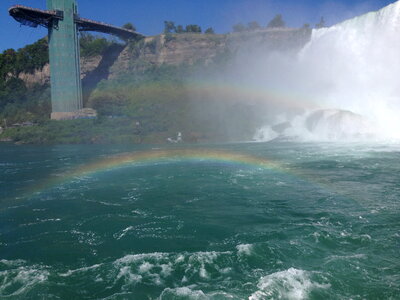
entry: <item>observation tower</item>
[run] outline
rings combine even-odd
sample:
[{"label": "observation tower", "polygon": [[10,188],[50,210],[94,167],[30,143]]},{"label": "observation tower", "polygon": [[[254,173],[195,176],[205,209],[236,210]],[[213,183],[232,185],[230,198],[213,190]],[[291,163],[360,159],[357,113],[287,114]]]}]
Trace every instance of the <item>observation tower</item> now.
[{"label": "observation tower", "polygon": [[52,108],[51,119],[59,120],[66,119],[74,119],[84,116],[82,112],[83,107],[82,92],[82,87],[80,75],[80,53],[78,33],[81,31],[93,31],[115,35],[125,40],[132,39],[139,39],[145,36],[134,31],[104,23],[82,18],[78,14],[78,10],[76,0],[47,0],[47,10],[36,9],[20,5],[16,5],[9,8],[9,14],[17,21],[23,25],[34,27],[42,26],[48,28],[48,35],[51,87],[51,98]]}]

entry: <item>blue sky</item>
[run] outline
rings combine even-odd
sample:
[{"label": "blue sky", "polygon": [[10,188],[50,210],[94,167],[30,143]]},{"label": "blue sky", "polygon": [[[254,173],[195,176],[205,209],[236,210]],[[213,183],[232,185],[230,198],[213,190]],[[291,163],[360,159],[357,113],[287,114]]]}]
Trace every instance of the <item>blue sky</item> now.
[{"label": "blue sky", "polygon": [[[190,24],[199,24],[204,30],[208,27],[213,27],[217,33],[224,33],[230,31],[233,25],[240,22],[247,23],[254,20],[265,26],[272,17],[278,13],[282,14],[288,26],[297,28],[307,22],[314,26],[323,15],[329,26],[341,21],[370,11],[377,10],[395,1],[391,0],[112,0],[78,0],[79,12],[82,17],[89,18],[117,25],[122,25],[128,22],[135,24],[139,32],[149,35],[154,35],[162,32],[164,20],[171,20],[183,25]],[[38,8],[45,8],[46,0],[1,0],[0,7],[0,51],[10,48],[19,48],[33,42],[47,34],[46,29],[42,28],[35,29],[27,27],[22,27],[8,15],[7,9],[15,3]]]}]

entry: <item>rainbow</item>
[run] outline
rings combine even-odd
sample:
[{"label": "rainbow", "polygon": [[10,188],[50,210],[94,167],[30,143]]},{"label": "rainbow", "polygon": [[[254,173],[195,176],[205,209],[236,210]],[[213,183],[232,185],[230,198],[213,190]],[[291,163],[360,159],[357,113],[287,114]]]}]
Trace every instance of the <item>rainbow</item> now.
[{"label": "rainbow", "polygon": [[95,161],[88,164],[82,165],[70,172],[64,173],[47,180],[40,184],[35,186],[26,194],[29,195],[42,192],[55,186],[70,182],[77,178],[95,175],[95,174],[115,170],[120,168],[161,163],[197,162],[199,163],[208,162],[217,162],[217,163],[258,168],[286,172],[278,163],[262,158],[240,153],[221,150],[197,149],[173,149],[171,150],[159,150],[141,151],[116,155]]},{"label": "rainbow", "polygon": [[[269,103],[279,105],[283,107],[311,110],[319,109],[318,101],[303,93],[294,92],[289,88],[283,88],[279,89],[255,84],[247,84],[240,82],[226,81],[220,82],[216,81],[198,80],[188,80],[187,82],[178,84],[183,86],[182,92],[184,91],[195,100],[201,103],[202,99],[209,100],[217,100],[220,102],[238,102],[243,101],[256,104]],[[112,98],[114,97],[124,99],[126,95],[145,94],[147,95],[153,93],[157,96],[162,92],[165,93],[164,89],[171,89],[176,92],[174,84],[161,82],[153,82],[149,83],[145,83],[137,87],[128,83],[122,83],[110,84],[103,88],[102,93],[107,95]],[[179,95],[184,99],[188,95]],[[96,91],[93,96],[96,97]]]},{"label": "rainbow", "polygon": [[316,103],[318,102],[311,99],[309,95],[305,95],[303,94],[290,92],[290,88],[284,90],[268,88],[264,86],[230,82],[202,81],[193,81],[186,84],[187,87],[193,95],[193,97],[199,96],[200,99],[202,95],[211,95],[219,100],[224,99],[235,100],[258,103],[269,103],[278,104],[285,107],[292,108],[298,108],[310,110],[314,110],[320,108]]},{"label": "rainbow", "polygon": [[195,150],[183,149],[173,150],[156,150],[121,154],[88,164],[79,168],[67,177],[84,176],[117,168],[141,164],[148,164],[162,162],[178,162],[187,161],[208,162],[212,161],[217,162],[234,164],[239,165],[245,165],[267,169],[277,169],[281,168],[277,164],[265,159],[245,154],[225,151],[221,150],[217,150],[199,149]]},{"label": "rainbow", "polygon": [[[214,162],[233,166],[260,169],[282,173],[297,178],[303,182],[307,182],[321,189],[340,195],[341,191],[334,189],[315,178],[310,181],[311,178],[306,178],[297,172],[286,167],[279,163],[263,158],[241,153],[222,150],[198,149],[174,149],[170,150],[160,150],[140,151],[115,155],[102,159],[80,166],[72,171],[60,175],[44,181],[41,184],[37,185],[26,191],[23,196],[18,198],[29,198],[35,194],[39,194],[47,190],[63,184],[71,182],[75,179],[79,179],[87,176],[91,176],[99,173],[108,172],[121,168],[152,165],[162,163],[177,163],[188,162],[207,163]],[[357,202],[359,202],[355,199],[351,199]]]}]

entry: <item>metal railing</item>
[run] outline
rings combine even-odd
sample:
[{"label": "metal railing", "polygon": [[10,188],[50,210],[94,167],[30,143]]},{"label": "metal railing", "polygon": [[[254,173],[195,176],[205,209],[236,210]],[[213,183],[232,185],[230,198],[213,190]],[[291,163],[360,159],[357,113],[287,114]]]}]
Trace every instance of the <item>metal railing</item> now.
[{"label": "metal railing", "polygon": [[[63,20],[63,12],[58,10],[45,10],[33,8],[21,5],[13,5],[9,10],[9,14],[15,19],[23,25],[27,25],[32,27],[36,27],[39,25],[49,28],[48,27],[54,26],[53,21],[54,19],[59,20]],[[116,35],[123,38],[141,38],[145,36],[132,30],[121,27],[116,26],[102,22],[92,20],[79,17],[77,14],[75,17],[75,23],[77,24],[80,31],[93,31],[111,34]]]}]

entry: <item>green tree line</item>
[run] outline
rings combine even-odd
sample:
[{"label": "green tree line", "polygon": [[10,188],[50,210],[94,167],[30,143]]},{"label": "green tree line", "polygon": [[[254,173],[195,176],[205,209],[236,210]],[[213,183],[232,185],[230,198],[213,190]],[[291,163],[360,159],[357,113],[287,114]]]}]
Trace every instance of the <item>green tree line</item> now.
[{"label": "green tree line", "polygon": [[[252,21],[247,24],[247,27],[244,23],[239,23],[236,24],[232,26],[233,32],[240,32],[253,31],[258,30],[264,28],[256,21]],[[277,14],[274,18],[269,21],[265,27],[266,28],[270,29],[275,28],[284,28],[286,27],[286,23],[283,18],[282,14]],[[318,29],[325,27],[326,27],[325,22],[325,20],[322,16],[320,20],[315,26],[315,28]],[[305,23],[302,28],[305,29],[310,29],[310,25],[307,23]]]}]

